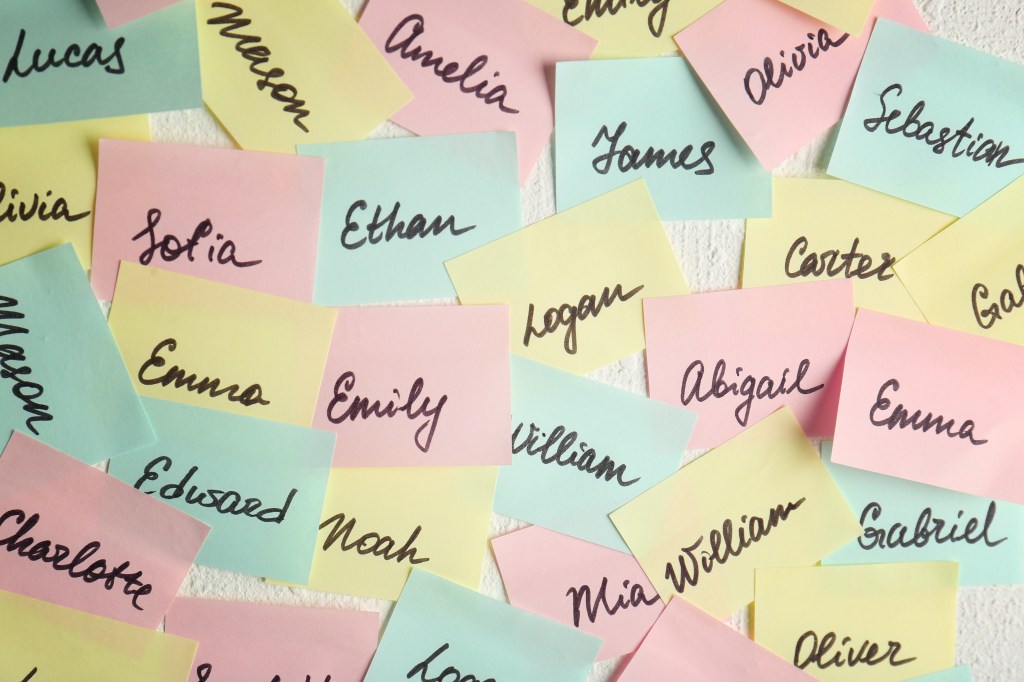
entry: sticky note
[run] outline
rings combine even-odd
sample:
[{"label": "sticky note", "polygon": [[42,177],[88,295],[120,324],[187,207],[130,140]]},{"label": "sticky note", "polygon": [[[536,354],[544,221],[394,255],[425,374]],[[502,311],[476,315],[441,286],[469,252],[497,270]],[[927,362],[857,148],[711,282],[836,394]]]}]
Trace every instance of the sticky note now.
[{"label": "sticky note", "polygon": [[970,665],[962,665],[934,673],[928,674],[913,678],[907,682],[972,682],[972,675]]},{"label": "sticky note", "polygon": [[869,311],[861,311],[853,328],[847,353],[832,454],[832,462],[1011,503],[1024,504],[1024,492],[1018,484],[1024,470],[1018,449],[1024,437],[1015,404],[1004,396],[1013,395],[1024,379],[1024,347]]},{"label": "sticky note", "polygon": [[326,172],[316,265],[316,302],[323,305],[346,305],[456,297],[443,262],[521,228],[521,210],[514,134],[502,132],[373,140],[299,147],[300,154],[325,158]]},{"label": "sticky note", "polygon": [[98,470],[15,431],[0,457],[0,556],[0,588],[143,627],[157,628],[209,531],[206,525],[145,495]]},{"label": "sticky note", "polygon": [[202,58],[203,95],[205,102],[241,148],[250,150],[293,153],[297,144],[311,144],[363,138],[410,100],[410,94],[342,4],[331,0],[292,0],[283,4],[275,0],[197,0],[198,39]]},{"label": "sticky note", "polygon": [[856,36],[862,31],[871,11],[875,0],[846,0],[842,2],[834,2],[830,0],[781,0],[786,4],[831,26]]},{"label": "sticky note", "polygon": [[195,27],[195,8],[192,2],[181,2],[165,10],[118,29],[108,29],[94,3],[77,0],[9,0],[0,10],[0,61],[5,66],[0,81],[0,126],[14,126],[109,117],[201,107],[199,60]]},{"label": "sticky note", "polygon": [[512,466],[500,470],[494,511],[620,551],[628,549],[607,516],[676,471],[697,417],[691,412],[517,357],[512,363]]},{"label": "sticky note", "polygon": [[721,115],[684,58],[661,58],[566,62],[557,65],[556,126],[554,158],[556,201],[560,212],[642,177],[646,182],[662,220],[733,218],[771,215],[771,178]]},{"label": "sticky note", "polygon": [[106,136],[146,141],[149,137],[148,116],[132,116],[43,125],[0,128],[0,146],[6,151],[0,162],[0,265],[67,242],[72,243],[83,268],[89,269],[91,265],[95,197],[97,180],[96,157],[98,140]]},{"label": "sticky note", "polygon": [[123,260],[109,317],[110,326],[140,395],[309,427],[337,313],[333,310],[142,265]]},{"label": "sticky note", "polygon": [[896,682],[953,666],[955,655],[957,599],[957,564],[934,562],[849,566],[758,569],[756,577],[755,641],[817,678],[824,681],[865,680]]},{"label": "sticky note", "polygon": [[0,590],[0,638],[5,643],[4,656],[0,658],[0,676],[8,680],[74,680],[78,682],[135,682],[142,679],[154,682],[180,682],[186,678],[196,647],[196,642],[82,612]]},{"label": "sticky note", "polygon": [[852,282],[844,280],[825,281],[708,293],[684,297],[649,299],[644,302],[644,321],[647,343],[648,388],[651,398],[682,406],[698,414],[698,422],[689,443],[690,448],[715,447],[782,406],[789,406],[810,438],[830,437],[834,431],[842,371],[842,362],[854,316]]},{"label": "sticky note", "polygon": [[514,354],[583,375],[645,347],[641,301],[647,297],[688,293],[688,287],[655,208],[642,181],[637,181],[445,263],[462,304],[506,303],[510,305],[510,348]]},{"label": "sticky note", "polygon": [[90,465],[151,443],[155,438],[124,364],[71,245],[66,244],[0,267],[0,431],[1,441],[15,428]]},{"label": "sticky note", "polygon": [[720,107],[764,167],[771,169],[840,120],[843,114],[876,18],[890,19],[923,31],[928,29],[910,0],[877,0],[865,26],[856,37],[775,0],[727,0],[675,36],[678,45]]},{"label": "sticky note", "polygon": [[903,258],[896,266],[895,271],[930,323],[1017,344],[1024,344],[1024,315],[1015,314],[1024,304],[1024,237],[1019,228],[1019,217],[1024,209],[1024,179],[1019,179]]},{"label": "sticky note", "polygon": [[854,302],[857,306],[915,319],[922,319],[920,312],[894,270],[895,263],[953,221],[954,217],[839,180],[774,177],[773,182],[773,216],[763,219],[747,219],[744,243],[742,284],[748,288],[832,279],[850,279],[854,285]]},{"label": "sticky note", "polygon": [[281,680],[329,680],[333,682],[361,682],[376,648],[379,625],[379,613],[323,608],[308,608],[190,598],[179,598],[174,601],[167,615],[165,631],[200,641],[188,682],[201,682],[205,680],[271,680],[276,676]]},{"label": "sticky note", "polygon": [[712,680],[723,682],[747,682],[754,679],[763,682],[811,682],[813,678],[777,656],[752,642],[742,634],[715,619],[683,599],[672,598],[638,651],[626,665],[617,682],[673,682],[682,678]]},{"label": "sticky note", "polygon": [[824,559],[823,564],[856,564],[925,561],[954,561],[959,563],[959,581],[964,585],[1016,584],[1024,581],[1024,507],[830,463],[832,444],[826,441],[822,445],[823,460],[840,490],[859,518],[864,531],[862,536]]},{"label": "sticky note", "polygon": [[828,167],[828,174],[956,216],[963,216],[1024,173],[1024,125],[1017,114],[1024,105],[1024,67],[881,19],[863,60]]},{"label": "sticky note", "polygon": [[676,594],[721,619],[754,600],[753,570],[767,566],[809,566],[861,534],[860,526],[789,408],[784,407],[753,425],[718,448],[687,465],[677,473],[611,515],[612,520],[664,600]]},{"label": "sticky note", "polygon": [[494,467],[432,467],[428,468],[335,468],[330,477],[308,587],[318,590],[393,600],[398,598],[412,568],[420,566],[446,578],[475,589],[479,583],[487,542],[496,471]]},{"label": "sticky note", "polygon": [[130,22],[173,4],[176,0],[95,0],[106,24],[110,28],[115,28],[125,23]]},{"label": "sticky note", "polygon": [[498,131],[510,131],[516,133],[520,184],[524,183],[551,135],[554,121],[549,78],[555,62],[588,59],[596,45],[596,41],[522,0],[498,0],[486,3],[467,3],[462,0],[436,0],[428,4],[411,0],[370,0],[364,9],[359,24],[412,92],[415,98],[391,118],[394,122],[419,135]]},{"label": "sticky note", "polygon": [[610,549],[535,526],[531,526],[493,539],[491,543],[509,601],[512,605],[538,614],[596,636],[605,641],[596,658],[603,660],[632,653],[636,650],[663,609],[663,602],[635,559],[628,553]]},{"label": "sticky note", "polygon": [[111,462],[109,473],[137,489],[184,512],[210,526],[210,534],[195,562],[231,571],[302,583],[308,579],[333,450],[334,437],[326,432],[148,398],[143,401],[158,437],[157,442]]},{"label": "sticky note", "polygon": [[333,465],[350,467],[499,465],[511,463],[509,443],[510,381],[508,342],[508,314],[506,306],[404,306],[400,307],[357,307],[340,309],[316,407],[314,426],[337,433]]},{"label": "sticky note", "polygon": [[105,139],[100,144],[92,281],[98,299],[111,300],[121,259],[304,301],[311,302],[324,169],[323,161],[289,155]]},{"label": "sticky note", "polygon": [[504,682],[534,682],[543,678],[563,682],[584,682],[601,643],[598,639],[449,582],[424,570],[413,571],[392,614],[378,650],[364,682],[382,682],[399,679],[420,682],[454,674],[456,679],[500,680]]}]

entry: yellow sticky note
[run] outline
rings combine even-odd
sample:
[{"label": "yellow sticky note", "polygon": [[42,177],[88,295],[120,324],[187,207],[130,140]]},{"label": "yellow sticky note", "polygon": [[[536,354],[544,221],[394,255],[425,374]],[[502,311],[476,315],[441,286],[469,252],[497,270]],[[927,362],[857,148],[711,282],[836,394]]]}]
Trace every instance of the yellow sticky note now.
[{"label": "yellow sticky note", "polygon": [[310,426],[336,317],[335,310],[122,261],[108,322],[137,390],[141,395],[248,416]]},{"label": "yellow sticky note", "polygon": [[913,251],[896,265],[896,271],[928,322],[1013,343],[1024,344],[1024,275],[1024,233],[1020,219],[1024,212],[1024,179],[1020,179]]},{"label": "yellow sticky note", "polygon": [[929,562],[793,568],[767,568],[756,571],[755,641],[819,680],[842,682],[892,682],[907,680],[954,666],[955,660],[958,564],[948,562]]},{"label": "yellow sticky note", "polygon": [[242,149],[294,153],[296,145],[361,139],[411,100],[411,94],[339,0],[197,0],[197,16],[204,101]]},{"label": "yellow sticky note", "polygon": [[191,640],[150,630],[0,590],[0,679],[13,681],[30,680],[34,682],[66,681],[83,682],[180,682],[188,678],[197,643]]},{"label": "yellow sticky note", "polygon": [[527,0],[532,4],[599,41],[599,45],[591,57],[596,59],[650,57],[677,52],[677,47],[673,40],[674,35],[722,2],[724,0],[650,0],[646,2],[595,2],[591,0]]},{"label": "yellow sticky note", "polygon": [[688,294],[688,287],[644,182],[638,180],[445,263],[462,304],[509,303],[511,352],[527,358],[576,373],[586,373],[644,348],[642,300],[648,297]]},{"label": "yellow sticky note", "polygon": [[149,139],[149,116],[130,116],[21,127],[0,128],[0,226],[0,266],[65,242],[71,242],[84,269],[91,268],[93,217],[97,178],[98,139],[117,138],[145,141]]},{"label": "yellow sticky note", "polygon": [[894,263],[953,221],[955,217],[840,180],[788,178],[775,177],[773,181],[773,216],[769,219],[747,219],[743,261],[742,284],[745,289],[828,279],[851,279],[854,284],[854,297],[856,306],[919,320],[924,319],[893,269]]},{"label": "yellow sticky note", "polygon": [[875,0],[780,0],[786,4],[829,25],[858,37],[864,28]]},{"label": "yellow sticky note", "polygon": [[720,619],[751,602],[754,597],[754,570],[766,566],[807,566],[861,535],[860,525],[789,408],[783,407],[611,514],[611,519],[664,601],[677,594]]},{"label": "yellow sticky note", "polygon": [[419,567],[474,590],[478,589],[487,543],[491,509],[497,475],[496,467],[422,467],[416,468],[334,468],[330,476],[308,588],[392,600],[397,600],[413,567]]}]

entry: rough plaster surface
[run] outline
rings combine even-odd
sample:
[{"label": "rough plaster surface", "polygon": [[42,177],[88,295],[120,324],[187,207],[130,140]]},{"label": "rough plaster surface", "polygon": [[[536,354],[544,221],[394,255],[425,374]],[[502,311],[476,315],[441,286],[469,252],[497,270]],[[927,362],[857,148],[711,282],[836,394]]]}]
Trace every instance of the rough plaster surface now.
[{"label": "rough plaster surface", "polygon": [[[1024,586],[964,587],[960,595],[957,662],[971,664],[976,682],[1024,682]],[[1024,6],[1020,0],[916,0],[924,17],[936,35],[1024,64]],[[737,287],[744,229],[741,220],[724,221],[682,221],[665,223],[671,242],[694,293]],[[204,567],[194,567],[182,588],[181,595],[284,604],[374,610],[389,613],[391,602],[268,585],[255,578]],[[158,141],[225,147],[233,145],[213,117],[201,109],[152,116],[153,138]],[[523,224],[531,224],[554,213],[552,161],[549,145],[523,189]],[[833,133],[826,133],[775,169],[775,174],[790,176],[822,176]],[[639,394],[645,393],[645,372],[641,353],[592,373],[593,378]],[[505,593],[491,553],[486,559],[480,589],[485,595],[505,600]],[[492,515],[491,536],[498,536],[526,525],[504,517]],[[589,682],[606,682],[615,671],[617,660],[595,665]],[[393,124],[385,123],[372,137],[394,137],[408,134]],[[737,628],[746,629],[747,613],[737,613],[732,620]],[[362,0],[345,0],[354,13],[362,6]],[[704,453],[687,452],[687,460]]]}]

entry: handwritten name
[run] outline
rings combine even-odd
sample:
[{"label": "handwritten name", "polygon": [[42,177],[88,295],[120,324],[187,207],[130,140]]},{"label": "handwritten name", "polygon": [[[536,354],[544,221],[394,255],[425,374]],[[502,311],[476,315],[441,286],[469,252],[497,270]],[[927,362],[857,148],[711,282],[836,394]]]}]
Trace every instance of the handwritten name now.
[{"label": "handwritten name", "polygon": [[436,677],[427,677],[429,666],[443,653],[449,649],[449,644],[445,643],[427,658],[415,665],[407,674],[406,679],[412,679],[419,674],[419,682],[496,682],[493,678],[480,679],[470,673],[465,675],[453,666],[448,666]]},{"label": "handwritten name", "polygon": [[882,505],[877,502],[871,502],[865,506],[860,518],[860,522],[864,530],[863,534],[858,540],[858,544],[865,550],[874,549],[924,547],[930,544],[940,544],[964,542],[972,545],[982,542],[988,547],[995,547],[1007,540],[1006,536],[994,541],[988,536],[996,515],[996,503],[992,500],[988,506],[986,516],[983,523],[976,517],[969,517],[965,526],[961,529],[958,524],[963,520],[965,511],[959,509],[955,521],[951,524],[944,520],[933,516],[933,510],[928,506],[921,512],[913,528],[898,522],[887,528],[870,526],[868,522],[877,522],[883,511]]},{"label": "handwritten name", "polygon": [[184,497],[184,503],[214,510],[221,514],[250,517],[265,523],[279,524],[284,521],[289,508],[298,490],[293,488],[288,494],[284,503],[279,508],[263,507],[263,501],[258,498],[249,498],[243,499],[240,493],[230,490],[211,489],[201,492],[197,486],[191,485],[186,492],[186,487],[199,470],[199,466],[192,466],[179,482],[165,485],[156,490],[142,490],[142,486],[148,481],[156,481],[160,476],[159,470],[167,474],[173,465],[172,458],[165,456],[160,456],[148,463],[142,475],[133,486],[149,495],[157,494],[160,498],[170,501]]},{"label": "handwritten name", "polygon": [[[446,84],[457,84],[461,92],[474,95],[489,105],[496,104],[501,112],[516,115],[520,110],[506,106],[505,101],[508,91],[505,85],[499,84],[486,91],[489,82],[486,78],[475,85],[466,85],[470,78],[485,68],[490,60],[486,54],[478,56],[459,74],[460,65],[456,62],[446,62],[442,56],[436,56],[432,50],[426,50],[414,44],[425,31],[425,23],[423,15],[413,14],[404,18],[395,28],[389,36],[385,44],[385,52],[389,54],[397,52],[401,58],[414,62],[420,62],[421,67],[432,70]],[[500,71],[494,71],[492,78],[500,78]]]},{"label": "handwritten name", "polygon": [[[972,134],[971,127],[976,119],[972,117],[960,128],[955,131],[948,126],[936,131],[937,123],[919,118],[923,115],[926,105],[924,100],[916,102],[900,123],[899,118],[905,114],[902,110],[894,108],[890,111],[885,98],[895,92],[893,99],[899,98],[903,93],[903,85],[896,83],[884,89],[879,97],[882,111],[878,117],[865,119],[863,123],[866,130],[873,133],[881,128],[885,133],[893,135],[900,134],[907,138],[924,142],[936,155],[943,155],[952,142],[950,156],[954,158],[964,157],[975,162],[983,162],[990,167],[994,164],[997,169],[1024,162],[1024,158],[1007,159],[1011,148],[1002,142],[984,138],[982,133]],[[970,139],[965,150],[960,146]]]},{"label": "handwritten name", "polygon": [[808,60],[816,60],[831,49],[842,45],[850,37],[847,32],[833,41],[826,28],[821,28],[816,33],[807,33],[807,43],[796,46],[787,59],[785,50],[780,50],[779,55],[780,59],[777,68],[774,59],[770,56],[764,58],[762,66],[749,69],[744,76],[744,89],[749,99],[757,106],[761,106],[772,88],[779,89],[784,85],[785,81],[804,69],[809,64]]},{"label": "handwritten name", "polygon": [[213,399],[227,394],[227,400],[239,403],[247,407],[255,405],[269,405],[270,401],[264,400],[262,396],[262,387],[258,384],[252,384],[239,393],[240,388],[237,383],[221,388],[221,379],[205,377],[200,380],[195,373],[187,374],[186,370],[173,364],[162,376],[151,378],[144,376],[149,368],[163,368],[167,361],[159,355],[165,348],[170,352],[176,351],[177,341],[172,338],[160,342],[153,350],[150,357],[141,366],[137,375],[139,381],[144,385],[160,385],[166,387],[173,385],[175,389],[185,388],[188,392],[195,392],[199,394],[207,393]]},{"label": "handwritten name", "polygon": [[573,623],[578,629],[584,610],[586,617],[590,623],[595,623],[602,611],[609,616],[613,616],[620,611],[631,607],[650,606],[661,602],[660,597],[656,594],[650,597],[646,595],[642,585],[635,583],[631,586],[629,580],[622,581],[623,589],[628,591],[618,595],[613,603],[609,602],[607,593],[608,587],[608,577],[603,577],[595,597],[590,586],[571,587],[566,591],[566,596],[571,598],[573,611]]},{"label": "handwritten name", "polygon": [[20,63],[27,35],[26,29],[21,29],[14,50],[7,63],[2,79],[2,83],[7,83],[12,77],[26,78],[35,73],[41,73],[51,68],[65,67],[70,68],[88,68],[97,64],[103,67],[106,72],[113,75],[121,75],[125,73],[125,66],[121,52],[126,41],[124,37],[117,38],[109,54],[104,54],[104,47],[96,43],[91,43],[83,49],[79,44],[73,43],[66,47],[62,56],[58,56],[58,49],[50,48],[44,60],[42,49],[35,49],[32,54],[30,63],[22,67]]},{"label": "handwritten name", "polygon": [[[575,444],[579,434],[574,431],[567,431],[565,427],[560,425],[555,427],[550,434],[542,433],[540,428],[535,423],[530,423],[529,432],[521,442],[517,443],[525,423],[519,423],[512,435],[512,454],[523,452],[530,456],[539,456],[541,463],[573,467],[584,473],[591,474],[598,480],[613,481],[619,486],[626,487],[636,483],[641,477],[625,480],[626,464],[618,464],[606,454],[599,463],[595,463],[597,455],[595,450],[582,441],[577,448]],[[544,442],[538,445],[540,438],[547,438]]]},{"label": "handwritten name", "polygon": [[566,303],[559,306],[550,308],[542,316],[543,327],[537,330],[533,325],[535,307],[534,303],[529,303],[523,345],[528,347],[532,338],[542,338],[549,333],[555,332],[562,326],[566,327],[563,343],[566,354],[574,355],[577,351],[577,323],[590,317],[595,317],[606,307],[618,301],[628,301],[643,289],[645,285],[640,285],[623,294],[623,285],[617,284],[613,289],[605,288],[600,297],[589,294],[582,296],[577,305]]},{"label": "handwritten name", "polygon": [[[881,263],[876,265],[872,257],[859,251],[859,237],[854,239],[848,251],[842,252],[837,249],[808,253],[809,241],[805,236],[800,236],[794,241],[789,250],[785,262],[785,272],[788,278],[819,277],[825,274],[829,277],[843,277],[849,279],[867,279],[876,278],[880,281],[886,281],[895,277],[892,268],[897,259],[887,252],[881,254]],[[795,256],[804,256],[798,267],[794,267]]]},{"label": "handwritten name", "polygon": [[[208,682],[211,678],[213,670],[212,664],[208,663],[204,663],[197,666],[196,669],[197,682]],[[275,675],[269,682],[282,682],[282,679],[280,675]],[[314,682],[314,678],[309,675],[305,675],[305,682]],[[329,674],[325,677],[323,682],[331,682],[332,676]]]},{"label": "handwritten name", "polygon": [[682,594],[687,586],[694,587],[698,584],[701,572],[710,574],[716,565],[725,565],[731,557],[738,557],[743,551],[770,534],[771,530],[787,520],[791,514],[806,502],[806,497],[784,505],[780,504],[769,510],[768,518],[743,515],[735,537],[733,521],[729,519],[724,521],[721,530],[713,529],[708,535],[708,545],[698,553],[698,548],[703,544],[704,536],[700,536],[694,543],[681,549],[677,559],[677,567],[671,562],[666,563],[665,578],[671,581],[676,592]]},{"label": "handwritten name", "polygon": [[[651,5],[651,10],[648,16],[648,29],[653,37],[660,38],[664,30],[670,0],[565,0],[562,13],[563,21],[570,26],[576,26],[584,21],[588,22],[594,18],[600,18],[607,14],[612,16],[631,5],[641,8]],[[572,17],[573,11],[579,9],[581,3],[585,3],[582,14]]]},{"label": "handwritten name", "polygon": [[648,147],[642,154],[638,148],[628,145],[618,148],[619,142],[627,127],[627,122],[621,122],[614,133],[610,133],[607,125],[603,125],[591,145],[594,149],[604,140],[610,143],[609,150],[593,159],[592,166],[597,173],[604,175],[608,174],[614,166],[623,173],[650,167],[662,168],[668,164],[674,169],[694,170],[695,175],[712,175],[715,170],[711,155],[717,144],[713,141],[706,141],[701,146],[701,155],[691,162],[689,158],[694,150],[694,145],[687,145],[680,150],[672,149],[667,151],[661,148]]},{"label": "handwritten name", "polygon": [[371,404],[369,398],[349,395],[355,385],[356,378],[354,372],[346,371],[340,375],[335,384],[334,394],[327,408],[327,419],[335,425],[347,421],[366,420],[372,417],[379,418],[393,418],[404,412],[409,420],[415,420],[421,417],[427,418],[414,433],[414,441],[419,450],[425,453],[429,451],[441,412],[449,397],[445,394],[431,407],[431,397],[424,397],[419,405],[415,405],[423,391],[424,379],[418,378],[414,381],[404,402],[399,406],[395,400],[401,400],[401,393],[396,389],[392,390],[396,397],[384,404],[378,399]]},{"label": "handwritten name", "polygon": [[0,528],[10,520],[18,528],[15,532],[0,540],[0,548],[33,562],[39,561],[50,564],[54,571],[67,572],[69,577],[90,584],[100,581],[105,590],[112,591],[119,580],[124,582],[122,593],[131,598],[132,607],[141,611],[145,608],[139,604],[139,600],[152,592],[152,585],[142,582],[142,570],[129,573],[130,561],[125,561],[112,568],[108,568],[108,562],[102,558],[85,565],[92,556],[99,552],[102,546],[99,541],[88,542],[68,561],[72,550],[68,547],[45,539],[39,540],[27,535],[40,521],[40,514],[27,515],[25,511],[18,509],[10,509],[0,516]]},{"label": "handwritten name", "polygon": [[1015,271],[1016,298],[1014,291],[1008,288],[999,293],[999,303],[993,302],[986,307],[980,302],[989,299],[989,288],[984,283],[976,283],[972,290],[972,306],[976,322],[983,329],[990,329],[1002,318],[1003,313],[1009,314],[1024,306],[1024,264],[1017,264]]},{"label": "handwritten name", "polygon": [[38,671],[38,667],[34,667],[28,674],[27,676],[23,678],[22,682],[28,682],[35,676]]},{"label": "handwritten name", "polygon": [[944,434],[950,438],[968,439],[975,446],[986,444],[988,439],[978,440],[974,438],[975,421],[968,419],[963,421],[958,430],[954,432],[956,424],[954,419],[945,420],[942,415],[933,416],[932,412],[922,415],[922,410],[917,410],[912,414],[901,404],[897,404],[887,416],[884,412],[892,406],[891,400],[884,396],[889,389],[894,393],[900,389],[900,383],[895,379],[890,379],[883,384],[879,390],[875,402],[869,412],[870,424],[892,430],[896,428],[927,432],[933,429],[935,434]]},{"label": "handwritten name", "polygon": [[[212,222],[208,219],[201,221],[190,237],[182,241],[176,236],[167,234],[158,240],[156,233],[156,228],[160,221],[162,213],[157,209],[150,209],[147,214],[147,226],[131,238],[133,242],[148,237],[148,245],[139,255],[139,264],[149,265],[157,254],[164,262],[172,262],[184,255],[190,263],[195,261],[194,250],[203,239],[214,233]],[[240,268],[252,267],[261,264],[263,260],[239,261],[235,258],[236,244],[229,239],[220,244],[219,250],[215,245],[208,246],[207,261],[221,265],[229,265]],[[223,234],[217,232],[216,241],[220,241],[225,239]]]},{"label": "handwritten name", "polygon": [[237,32],[253,23],[247,18],[242,18],[243,8],[225,2],[211,2],[211,8],[228,10],[226,14],[208,19],[206,23],[212,26],[224,26],[218,31],[220,35],[235,41],[235,50],[249,62],[249,71],[259,77],[255,85],[260,92],[270,87],[270,98],[285,104],[282,110],[293,115],[292,123],[306,134],[310,131],[302,120],[310,115],[310,110],[303,108],[307,101],[299,98],[297,88],[289,83],[275,82],[285,76],[285,70],[275,67],[265,71],[261,66],[269,61],[271,56],[271,49],[262,43],[262,37],[243,34]]},{"label": "handwritten name", "polygon": [[[12,188],[8,198],[6,185],[0,181],[0,222],[7,222],[25,221],[35,218],[41,221],[62,220],[69,222],[75,222],[89,216],[92,211],[86,211],[75,214],[71,213],[65,198],[58,196],[49,206],[47,202],[52,195],[52,190],[47,190],[43,198],[37,193],[33,193],[31,205],[22,200],[15,202],[20,190]],[[9,203],[3,206],[5,200]]]},{"label": "handwritten name", "polygon": [[785,368],[778,380],[768,376],[756,377],[750,373],[743,376],[743,367],[736,367],[735,373],[739,380],[730,382],[725,379],[727,365],[725,360],[718,360],[713,371],[710,384],[702,394],[706,368],[702,360],[693,361],[684,372],[681,384],[680,397],[682,405],[686,406],[695,401],[702,403],[712,399],[719,399],[731,396],[739,396],[743,398],[734,411],[734,415],[739,425],[746,427],[754,399],[770,400],[797,392],[804,395],[812,394],[824,388],[824,383],[807,389],[802,383],[810,369],[810,360],[804,359],[799,362],[792,384],[787,382],[790,368]]},{"label": "handwritten name", "polygon": [[[0,378],[12,380],[12,394],[23,403],[23,410],[30,415],[25,421],[25,425],[34,435],[40,435],[35,423],[53,421],[53,416],[48,405],[37,402],[44,395],[44,387],[25,378],[34,372],[27,362],[24,347],[9,343],[0,344]],[[25,315],[14,308],[20,304],[17,299],[0,295],[0,337],[15,334],[30,334],[28,329],[4,321],[25,319]]]},{"label": "handwritten name", "polygon": [[399,563],[406,560],[413,565],[429,562],[429,557],[416,557],[418,549],[413,546],[423,528],[418,525],[399,549],[395,549],[396,541],[390,536],[372,532],[365,533],[353,541],[351,538],[354,532],[356,517],[346,519],[345,513],[337,513],[324,521],[318,526],[321,530],[333,526],[322,544],[322,550],[327,551],[337,543],[342,551],[355,551],[361,555],[371,555]]},{"label": "handwritten name", "polygon": [[368,206],[364,200],[358,200],[351,205],[346,215],[346,224],[341,233],[340,240],[343,247],[350,250],[355,250],[367,243],[372,244],[391,241],[395,239],[410,240],[432,236],[439,236],[447,232],[454,236],[459,236],[474,229],[477,225],[470,225],[462,228],[456,227],[454,215],[443,218],[438,216],[429,221],[423,214],[415,214],[407,223],[397,219],[401,204],[396,201],[391,211],[382,218],[383,206],[377,205],[372,219],[365,227],[366,236],[350,241],[347,238],[350,233],[358,233],[361,225],[353,220],[353,215],[358,211],[366,210]]},{"label": "handwritten name", "polygon": [[[866,640],[857,648],[848,645],[853,641],[851,637],[842,637],[841,646],[846,648],[845,652],[832,650],[838,640],[836,633],[828,632],[819,639],[817,632],[810,630],[801,635],[796,644],[793,662],[798,668],[803,669],[813,665],[822,670],[832,667],[853,667],[859,665],[873,666],[886,663],[894,668],[914,661],[916,657],[896,659],[902,647],[901,643],[889,640],[887,648],[883,651],[877,643]],[[803,652],[806,644],[807,651]]]}]

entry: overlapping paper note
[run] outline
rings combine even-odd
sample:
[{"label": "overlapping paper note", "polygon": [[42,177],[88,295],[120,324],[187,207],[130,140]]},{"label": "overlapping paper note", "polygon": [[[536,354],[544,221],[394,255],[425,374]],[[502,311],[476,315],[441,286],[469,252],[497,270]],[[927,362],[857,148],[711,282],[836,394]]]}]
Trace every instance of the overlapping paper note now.
[{"label": "overlapping paper note", "polygon": [[961,665],[938,672],[924,675],[914,678],[907,682],[972,682],[972,675],[970,666],[966,665]]}]

